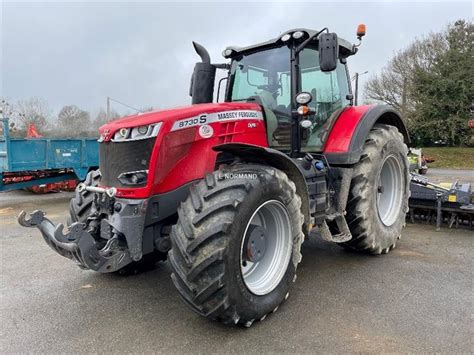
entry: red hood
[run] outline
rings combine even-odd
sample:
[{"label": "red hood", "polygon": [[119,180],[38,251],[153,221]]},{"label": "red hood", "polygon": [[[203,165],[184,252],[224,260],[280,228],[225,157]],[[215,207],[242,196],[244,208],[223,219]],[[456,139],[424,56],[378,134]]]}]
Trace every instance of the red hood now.
[{"label": "red hood", "polygon": [[223,111],[238,110],[251,110],[262,111],[259,105],[252,103],[247,103],[227,102],[225,103],[220,103],[198,104],[159,111],[155,111],[132,115],[112,121],[100,127],[99,130],[100,134],[107,133],[106,135],[110,137],[118,130],[121,128],[129,128],[146,125],[157,122],[172,123],[178,120],[199,115],[203,113],[214,113]]}]

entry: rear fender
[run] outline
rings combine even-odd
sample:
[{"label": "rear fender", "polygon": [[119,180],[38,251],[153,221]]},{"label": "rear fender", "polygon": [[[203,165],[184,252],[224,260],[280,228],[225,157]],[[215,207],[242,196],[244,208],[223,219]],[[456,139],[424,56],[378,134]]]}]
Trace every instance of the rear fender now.
[{"label": "rear fender", "polygon": [[408,145],[410,141],[408,131],[402,118],[398,112],[388,105],[367,105],[365,106],[357,106],[348,108],[341,113],[334,124],[325,143],[324,149],[324,153],[330,164],[339,165],[349,165],[356,164],[360,159],[365,141],[370,131],[375,124],[381,123],[394,126],[400,131],[404,137],[404,141]]},{"label": "rear fender", "polygon": [[270,148],[247,144],[241,143],[229,143],[213,147],[214,151],[227,153],[239,158],[246,162],[259,163],[265,164],[276,168],[285,172],[288,176],[295,184],[297,194],[301,197],[302,203],[301,209],[305,219],[304,225],[306,232],[311,223],[309,209],[309,198],[307,184],[304,176],[292,159],[280,151]]}]

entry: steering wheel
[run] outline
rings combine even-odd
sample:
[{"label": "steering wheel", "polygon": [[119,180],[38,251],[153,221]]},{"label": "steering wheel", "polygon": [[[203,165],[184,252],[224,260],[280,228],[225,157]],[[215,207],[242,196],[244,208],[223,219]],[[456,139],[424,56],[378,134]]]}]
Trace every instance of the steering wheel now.
[{"label": "steering wheel", "polygon": [[[282,116],[286,117],[291,118],[291,114],[287,111],[280,110],[276,108],[267,108],[270,110],[278,116]],[[248,101],[252,101],[257,103],[262,106],[264,106],[263,102],[260,96],[256,95],[248,97],[247,100]]]}]

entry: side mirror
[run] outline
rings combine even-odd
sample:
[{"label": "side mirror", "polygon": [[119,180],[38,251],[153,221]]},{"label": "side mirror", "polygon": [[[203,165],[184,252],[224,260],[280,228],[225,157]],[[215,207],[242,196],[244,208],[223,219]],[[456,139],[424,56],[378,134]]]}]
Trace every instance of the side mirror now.
[{"label": "side mirror", "polygon": [[320,68],[322,72],[328,72],[336,69],[337,65],[338,57],[339,53],[338,38],[336,33],[322,33],[319,37],[319,56]]}]

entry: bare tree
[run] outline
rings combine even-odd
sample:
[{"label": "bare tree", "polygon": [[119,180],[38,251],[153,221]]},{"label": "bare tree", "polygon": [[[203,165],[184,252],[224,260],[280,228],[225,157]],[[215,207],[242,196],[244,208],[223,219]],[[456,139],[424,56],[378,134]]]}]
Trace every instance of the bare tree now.
[{"label": "bare tree", "polygon": [[29,124],[34,124],[38,130],[38,131],[43,132],[45,131],[48,125],[51,118],[52,112],[47,103],[43,98],[34,97],[27,100],[19,100],[16,104],[12,106],[12,111],[17,114],[19,120],[23,126],[22,128],[27,128]]},{"label": "bare tree", "polygon": [[85,111],[81,109],[75,105],[68,105],[63,107],[60,111],[58,115],[58,128],[60,132],[65,134],[74,136],[81,135],[88,135],[92,130],[90,123],[90,117],[89,112]]},{"label": "bare tree", "polygon": [[[123,115],[121,115],[116,111],[114,109],[110,109],[109,113],[109,117],[107,117],[107,115],[106,111],[102,108],[101,107],[98,113],[92,123],[93,128],[96,130],[101,126],[113,120],[130,115],[131,114],[135,114],[135,112],[131,113],[127,113]],[[149,112],[155,110],[155,108],[151,106],[147,106],[147,107],[142,108],[138,111],[142,113]]]},{"label": "bare tree", "polygon": [[140,112],[150,112],[156,110],[156,108],[152,106],[147,106],[142,108],[141,107]]},{"label": "bare tree", "polygon": [[444,33],[432,33],[425,38],[417,39],[406,49],[396,52],[396,54],[382,70],[379,74],[375,75],[366,83],[365,90],[365,96],[366,100],[383,102],[392,106],[401,112],[406,118],[413,111],[415,103],[412,95],[414,75],[418,69],[428,70],[435,64],[439,54],[447,49],[448,45]]},{"label": "bare tree", "polygon": [[111,109],[110,109],[109,113],[109,117],[107,117],[107,115],[106,111],[102,108],[101,107],[99,111],[92,123],[94,130],[96,130],[97,131],[99,127],[107,123],[120,117],[120,113],[119,115],[115,110]]}]

